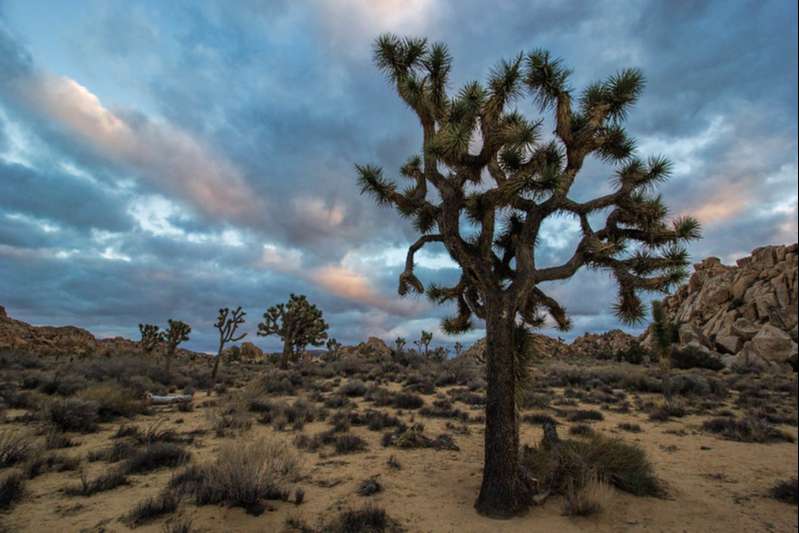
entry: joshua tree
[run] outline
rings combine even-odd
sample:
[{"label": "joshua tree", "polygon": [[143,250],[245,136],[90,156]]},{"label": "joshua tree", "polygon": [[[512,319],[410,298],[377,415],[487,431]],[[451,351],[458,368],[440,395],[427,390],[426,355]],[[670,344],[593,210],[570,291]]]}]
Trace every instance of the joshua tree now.
[{"label": "joshua tree", "polygon": [[342,345],[334,338],[329,338],[326,343],[326,347],[328,352],[328,356],[329,360],[337,360],[339,351]]},{"label": "joshua tree", "polygon": [[237,342],[243,339],[248,334],[245,332],[238,336],[235,335],[238,327],[245,322],[244,316],[247,314],[239,306],[231,313],[229,308],[221,308],[216,322],[215,327],[219,332],[219,344],[217,356],[213,367],[209,391],[214,386],[224,347],[227,342]]},{"label": "joshua tree", "polygon": [[146,355],[151,354],[155,348],[159,346],[164,340],[164,332],[161,332],[159,326],[152,324],[139,324],[139,328],[141,336],[139,343],[142,350]]},{"label": "joshua tree", "polygon": [[395,351],[396,355],[401,355],[407,342],[405,338],[401,337],[398,336],[394,341]]},{"label": "joshua tree", "polygon": [[178,345],[189,340],[189,334],[191,331],[191,327],[183,321],[168,319],[169,328],[165,333],[165,340],[167,345],[166,350],[166,372],[169,373],[171,369],[171,364],[175,354]]},{"label": "joshua tree", "polygon": [[667,317],[661,301],[656,300],[652,302],[652,315],[653,319],[652,332],[655,350],[658,356],[664,387],[664,392],[667,399],[671,398],[671,389],[669,381],[669,372],[671,368],[671,350],[676,334],[676,329],[674,325]]},{"label": "joshua tree", "polygon": [[288,368],[289,360],[296,361],[307,345],[321,346],[327,338],[327,332],[328,324],[324,321],[321,310],[309,302],[304,295],[291,294],[288,302],[271,307],[263,314],[264,321],[258,324],[257,336],[266,336],[274,334],[280,337],[283,342],[283,350],[280,361],[280,368]]},{"label": "joshua tree", "polygon": [[420,339],[414,342],[423,352],[424,356],[427,357],[429,356],[429,346],[432,341],[433,337],[433,333],[423,330],[421,332]]},{"label": "joshua tree", "polygon": [[[643,161],[634,154],[635,144],[620,125],[645,85],[642,74],[636,69],[623,70],[604,81],[591,84],[577,97],[569,84],[570,71],[546,51],[539,50],[504,61],[489,73],[486,85],[471,81],[455,94],[448,94],[448,79],[452,61],[446,46],[421,39],[383,35],[375,41],[375,62],[395,87],[399,96],[417,115],[422,131],[421,155],[411,157],[400,171],[412,184],[401,190],[374,165],[356,165],[362,192],[371,193],[379,204],[392,206],[412,221],[422,236],[409,247],[404,271],[399,277],[399,293],[424,292],[424,286],[414,273],[414,254],[427,244],[441,244],[461,268],[460,280],[452,287],[429,286],[427,295],[437,303],[454,302],[458,312],[441,324],[446,333],[461,333],[471,328],[473,315],[485,321],[488,382],[483,482],[475,508],[490,516],[509,516],[524,510],[531,501],[532,484],[520,468],[516,389],[525,372],[518,348],[528,336],[526,326],[543,326],[547,313],[562,330],[570,325],[565,309],[544,291],[546,283],[570,278],[583,266],[610,271],[619,285],[615,311],[624,322],[638,322],[645,313],[638,291],[664,291],[684,278],[687,255],[680,242],[700,236],[698,223],[689,217],[666,223],[667,209],[652,189],[669,175],[670,163],[660,156]],[[553,216],[568,216],[578,224],[580,235],[572,256],[561,265],[538,266],[535,252],[543,222]],[[615,166],[610,192],[584,202],[569,194],[585,159],[591,154]],[[542,112],[552,110],[555,131],[549,140],[542,139],[543,120],[529,119],[514,107],[518,99],[527,93]]]},{"label": "joshua tree", "polygon": [[458,342],[455,342],[453,349],[454,349],[456,356],[460,356],[461,352],[462,354],[463,347],[462,343]]}]

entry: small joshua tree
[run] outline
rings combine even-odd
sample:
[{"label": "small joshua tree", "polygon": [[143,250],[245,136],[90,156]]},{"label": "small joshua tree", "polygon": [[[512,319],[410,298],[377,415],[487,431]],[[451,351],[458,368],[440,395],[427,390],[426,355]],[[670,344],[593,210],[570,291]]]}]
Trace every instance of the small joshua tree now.
[{"label": "small joshua tree", "polygon": [[423,352],[423,353],[426,358],[429,357],[429,346],[432,341],[433,337],[433,333],[423,330],[421,332],[420,339],[414,342]]},{"label": "small joshua tree", "polygon": [[394,341],[395,350],[395,354],[398,356],[402,355],[404,351],[404,348],[407,343],[406,339],[402,337],[398,336]]},{"label": "small joshua tree", "polygon": [[668,318],[661,301],[656,300],[651,303],[653,321],[652,326],[652,330],[655,352],[657,353],[663,381],[664,389],[664,393],[667,398],[671,398],[671,389],[669,381],[669,374],[671,367],[671,349],[676,337],[676,329],[674,325]]},{"label": "small joshua tree", "polygon": [[169,329],[165,332],[166,350],[166,371],[168,374],[171,370],[171,363],[175,356],[176,350],[179,344],[189,340],[189,335],[191,331],[191,327],[183,321],[168,319]]},{"label": "small joshua tree", "polygon": [[296,361],[308,345],[321,346],[327,338],[327,331],[328,325],[323,318],[322,311],[308,301],[304,295],[291,294],[288,302],[271,307],[263,314],[264,321],[258,324],[257,336],[277,335],[283,342],[283,349],[279,364],[282,369],[288,368],[289,361]]},{"label": "small joshua tree", "polygon": [[[667,209],[653,189],[669,175],[670,163],[662,157],[640,160],[622,122],[644,87],[642,72],[630,68],[589,86],[579,96],[569,84],[570,70],[546,51],[538,50],[504,61],[491,71],[485,84],[473,80],[453,94],[449,93],[449,76],[453,61],[445,44],[383,34],[375,43],[374,60],[418,119],[422,132],[421,154],[412,156],[400,171],[412,184],[403,190],[384,176],[379,166],[356,165],[362,192],[371,194],[379,204],[391,206],[410,219],[421,235],[409,248],[404,269],[399,279],[399,295],[426,290],[414,272],[414,254],[427,244],[441,244],[461,269],[461,278],[451,287],[428,286],[427,294],[435,303],[455,303],[456,314],[442,323],[443,331],[454,334],[470,330],[473,315],[485,322],[487,393],[483,481],[475,508],[484,515],[506,517],[523,511],[531,504],[534,483],[519,465],[518,384],[525,378],[525,357],[519,348],[527,344],[528,327],[541,327],[549,317],[562,330],[571,327],[565,308],[545,292],[548,283],[569,279],[583,266],[610,271],[618,285],[617,315],[627,323],[640,321],[645,313],[639,291],[666,291],[685,277],[688,256],[681,242],[699,237],[699,223],[688,217],[667,222]],[[545,220],[569,215],[580,231],[572,256],[561,265],[538,265],[535,249],[542,240]],[[586,159],[591,155],[615,166],[609,193],[583,201],[570,194]],[[552,111],[554,130],[552,138],[543,139],[543,119],[526,117],[516,102],[527,93],[541,112]]]},{"label": "small joshua tree", "polygon": [[329,360],[334,361],[338,359],[339,350],[341,349],[342,345],[334,338],[329,338],[326,343],[326,348],[328,353],[327,355]]},{"label": "small joshua tree", "polygon": [[149,355],[164,341],[164,332],[161,332],[159,326],[152,324],[139,324],[139,329],[141,337],[139,344],[144,354]]},{"label": "small joshua tree", "polygon": [[219,344],[217,356],[213,367],[209,391],[215,384],[218,370],[225,344],[229,342],[237,342],[243,339],[247,334],[246,332],[236,337],[236,332],[238,327],[245,322],[244,318],[246,314],[239,305],[231,314],[230,308],[220,308],[215,327],[219,332]]},{"label": "small joshua tree", "polygon": [[455,342],[453,348],[456,355],[456,356],[460,356],[463,350],[463,346],[461,342]]}]

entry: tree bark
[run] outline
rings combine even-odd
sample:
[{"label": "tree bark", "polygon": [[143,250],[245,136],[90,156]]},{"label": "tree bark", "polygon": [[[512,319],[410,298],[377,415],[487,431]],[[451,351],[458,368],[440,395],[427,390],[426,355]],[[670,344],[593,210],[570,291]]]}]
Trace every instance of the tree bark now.
[{"label": "tree bark", "polygon": [[292,354],[291,344],[287,339],[284,343],[283,351],[279,363],[279,367],[282,369],[288,369],[288,365]]},{"label": "tree bark", "polygon": [[515,391],[516,381],[513,335],[513,312],[507,308],[487,313],[486,328],[486,358],[488,390],[487,394],[483,481],[475,507],[479,513],[494,518],[509,518],[525,511],[530,505],[532,493],[528,479],[523,476],[519,463],[519,438]]},{"label": "tree bark", "polygon": [[208,392],[209,396],[214,388],[216,383],[216,379],[221,358],[224,345],[221,341],[218,351],[217,356],[215,360],[209,385]]}]

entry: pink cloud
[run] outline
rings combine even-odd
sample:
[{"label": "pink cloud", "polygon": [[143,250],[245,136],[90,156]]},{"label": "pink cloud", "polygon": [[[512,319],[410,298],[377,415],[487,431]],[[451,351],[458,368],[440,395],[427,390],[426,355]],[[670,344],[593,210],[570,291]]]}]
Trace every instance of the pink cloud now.
[{"label": "pink cloud", "polygon": [[263,212],[263,203],[255,194],[235,165],[187,132],[167,122],[154,120],[140,115],[132,118],[109,109],[90,90],[68,77],[37,74],[17,81],[20,100],[31,110],[78,139],[102,158],[134,170],[139,177],[155,187],[173,194],[188,202],[199,211],[212,216],[241,221],[254,220]]}]

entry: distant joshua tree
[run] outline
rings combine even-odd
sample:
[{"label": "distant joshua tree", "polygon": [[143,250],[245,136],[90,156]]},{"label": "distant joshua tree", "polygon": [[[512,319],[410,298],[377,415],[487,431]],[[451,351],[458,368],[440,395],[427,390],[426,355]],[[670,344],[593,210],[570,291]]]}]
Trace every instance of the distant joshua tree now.
[{"label": "distant joshua tree", "polygon": [[394,341],[395,350],[395,354],[399,356],[403,354],[405,345],[407,344],[407,342],[405,338],[398,336]]},{"label": "distant joshua tree", "polygon": [[459,342],[455,342],[453,348],[456,355],[456,356],[460,356],[463,350],[463,344]]},{"label": "distant joshua tree", "polygon": [[[381,167],[356,165],[362,191],[371,194],[379,204],[391,206],[412,220],[421,237],[409,247],[404,271],[399,277],[399,294],[426,290],[414,273],[414,254],[427,244],[441,244],[462,270],[460,280],[452,287],[429,286],[427,294],[436,303],[455,302],[457,313],[441,325],[446,333],[461,333],[471,328],[473,315],[485,321],[488,382],[483,481],[475,508],[484,515],[505,517],[517,514],[530,505],[534,485],[519,466],[518,383],[527,372],[520,347],[527,345],[528,327],[543,326],[547,314],[561,330],[571,327],[565,308],[544,292],[545,283],[571,278],[582,266],[609,271],[618,283],[617,315],[627,323],[639,322],[646,313],[638,291],[666,291],[685,277],[688,257],[681,242],[700,237],[698,221],[687,217],[666,223],[667,209],[652,190],[669,175],[671,164],[660,156],[643,161],[634,154],[635,144],[622,127],[623,120],[645,85],[638,69],[623,70],[603,81],[592,84],[577,96],[569,83],[570,71],[546,51],[539,50],[504,61],[490,72],[486,85],[472,80],[455,94],[447,94],[452,59],[445,44],[385,34],[376,40],[374,58],[401,98],[416,113],[423,135],[421,154],[411,157],[400,171],[412,184],[403,190],[383,176]],[[536,264],[536,249],[544,221],[555,216],[569,216],[578,223],[581,235],[570,258],[563,264],[543,267]],[[569,195],[586,158],[591,155],[616,166],[610,192],[582,202]],[[555,132],[549,142],[542,141],[543,120],[525,118],[516,103],[526,93],[541,111],[552,110]]]},{"label": "distant joshua tree", "polygon": [[149,355],[164,341],[164,332],[161,332],[159,326],[152,324],[139,324],[139,329],[141,337],[139,344],[144,354]]},{"label": "distant joshua tree", "polygon": [[239,305],[231,314],[230,308],[220,308],[215,327],[219,332],[219,344],[217,356],[214,363],[209,391],[215,384],[218,370],[225,344],[229,342],[237,342],[243,339],[247,334],[246,332],[236,337],[236,332],[238,327],[245,322],[246,311],[245,313]]},{"label": "distant joshua tree", "polygon": [[168,319],[169,329],[165,332],[166,350],[166,372],[170,374],[172,361],[174,359],[177,347],[181,343],[189,340],[189,335],[191,331],[191,327],[183,321]]},{"label": "distant joshua tree", "polygon": [[419,348],[422,352],[426,358],[429,357],[429,346],[433,339],[433,333],[423,330],[422,330],[420,335],[420,339],[414,342]]},{"label": "distant joshua tree", "polygon": [[258,324],[258,336],[278,335],[283,342],[283,349],[279,364],[282,369],[288,368],[289,361],[296,361],[308,345],[321,346],[327,338],[327,331],[328,325],[323,318],[322,311],[308,301],[304,295],[291,294],[288,302],[271,307],[263,314],[264,321]]},{"label": "distant joshua tree", "polygon": [[342,346],[335,338],[329,338],[326,343],[326,347],[328,352],[328,359],[333,361],[338,359],[339,351]]}]

